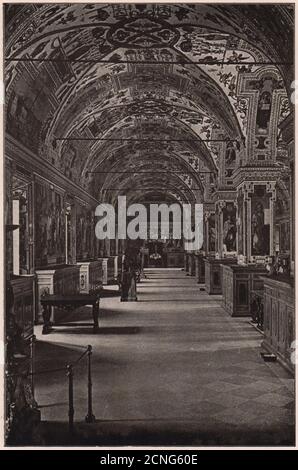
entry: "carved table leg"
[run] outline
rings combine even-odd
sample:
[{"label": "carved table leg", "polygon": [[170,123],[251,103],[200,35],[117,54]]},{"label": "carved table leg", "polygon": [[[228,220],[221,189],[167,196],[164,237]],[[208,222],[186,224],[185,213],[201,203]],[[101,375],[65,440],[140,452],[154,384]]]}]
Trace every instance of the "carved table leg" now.
[{"label": "carved table leg", "polygon": [[48,334],[52,330],[51,325],[50,319],[51,315],[51,306],[43,304],[42,303],[43,311],[43,317],[44,323],[42,331],[42,334]]},{"label": "carved table leg", "polygon": [[98,320],[99,314],[99,298],[93,305],[92,313],[93,317],[94,324],[93,328],[93,332],[98,332],[99,328]]}]

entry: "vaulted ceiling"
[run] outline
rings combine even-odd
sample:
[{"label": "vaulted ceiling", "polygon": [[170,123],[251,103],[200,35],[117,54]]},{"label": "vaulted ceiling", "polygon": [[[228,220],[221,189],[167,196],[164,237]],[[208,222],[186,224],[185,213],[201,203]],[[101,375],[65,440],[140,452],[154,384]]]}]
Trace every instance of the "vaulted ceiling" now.
[{"label": "vaulted ceiling", "polygon": [[188,201],[202,200],[207,178],[216,178],[219,166],[216,141],[230,139],[237,141],[238,149],[243,147],[247,134],[247,109],[245,100],[239,94],[237,88],[239,74],[252,71],[266,63],[274,63],[287,89],[292,59],[292,36],[293,14],[291,5],[146,4],[26,4],[6,6],[6,89],[7,131],[40,157],[46,159],[65,174],[99,199],[113,200],[118,194],[129,194],[132,200],[149,199]]}]

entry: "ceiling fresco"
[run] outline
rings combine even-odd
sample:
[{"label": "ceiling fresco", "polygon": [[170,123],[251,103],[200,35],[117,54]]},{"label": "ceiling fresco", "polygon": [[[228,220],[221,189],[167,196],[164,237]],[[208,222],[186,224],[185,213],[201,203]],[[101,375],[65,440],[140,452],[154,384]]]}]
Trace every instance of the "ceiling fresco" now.
[{"label": "ceiling fresco", "polygon": [[[293,12],[290,5],[254,5],[253,9],[249,5],[135,4],[26,4],[6,6],[5,56],[6,118],[7,132],[41,157],[47,160],[70,178],[97,197],[108,197],[108,187],[131,187],[132,179],[129,173],[116,175],[107,173],[111,168],[136,169],[134,180],[149,193],[151,188],[165,187],[180,199],[203,199],[208,173],[215,179],[219,172],[234,170],[221,167],[227,141],[233,140],[236,154],[243,152],[248,138],[250,98],[241,87],[245,75],[258,72],[259,67],[274,66],[285,93],[280,101],[279,122],[290,112],[287,98],[287,83],[283,81],[285,70],[289,77],[293,52],[290,40],[293,26]],[[157,171],[158,165],[164,170],[180,171],[167,177],[149,172]],[[147,174],[138,174],[141,168],[147,168]]]}]

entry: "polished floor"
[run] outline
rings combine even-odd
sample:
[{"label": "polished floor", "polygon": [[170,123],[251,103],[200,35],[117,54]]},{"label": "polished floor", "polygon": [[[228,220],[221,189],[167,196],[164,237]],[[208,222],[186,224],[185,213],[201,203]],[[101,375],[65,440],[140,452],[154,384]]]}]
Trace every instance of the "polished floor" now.
[{"label": "polished floor", "polygon": [[[147,276],[138,286],[138,302],[121,303],[118,298],[101,299],[100,333],[92,335],[90,308],[86,307],[69,315],[65,320],[71,323],[67,326],[60,326],[49,335],[42,337],[40,327],[37,327],[37,371],[62,367],[76,360],[89,343],[93,348],[92,364],[93,374],[93,411],[97,422],[93,424],[84,423],[87,407],[87,377],[86,358],[82,359],[74,369],[75,443],[85,445],[242,445],[292,445],[294,438],[294,379],[277,363],[265,363],[260,355],[261,334],[250,325],[249,318],[242,319],[232,318],[221,308],[221,296],[210,296],[190,277],[180,270],[160,269],[148,269]],[[36,396],[44,423],[45,444],[65,444],[68,393],[66,371],[37,375]]]}]

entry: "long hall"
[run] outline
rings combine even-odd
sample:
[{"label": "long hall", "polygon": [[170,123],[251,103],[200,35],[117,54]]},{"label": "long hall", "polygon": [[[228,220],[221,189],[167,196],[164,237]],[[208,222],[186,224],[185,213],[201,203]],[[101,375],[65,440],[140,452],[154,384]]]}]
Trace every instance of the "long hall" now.
[{"label": "long hall", "polygon": [[[83,424],[86,413],[86,364],[83,360],[74,373],[74,401],[77,442],[88,442],[95,445],[207,445],[237,445],[245,432],[247,445],[286,445],[292,440],[294,431],[294,380],[278,363],[266,364],[260,355],[260,332],[246,319],[232,319],[221,306],[221,295],[208,296],[202,285],[198,287],[197,281],[179,269],[148,269],[138,287],[138,302],[121,304],[117,298],[106,298],[101,301],[99,335],[90,334],[89,306],[66,319],[73,326],[57,326],[50,337],[38,336],[37,361],[36,370],[46,370],[52,362],[58,368],[76,359],[87,344],[93,346],[92,367],[95,424]],[[46,439],[57,445],[65,437],[65,424],[68,411],[66,374],[59,373],[37,377],[36,396],[43,415]]]},{"label": "long hall", "polygon": [[6,3],[3,8],[5,33],[4,56],[5,105],[4,110],[4,258],[0,263],[4,268],[5,420],[5,444],[10,446],[91,445],[179,445],[294,446],[294,386],[297,357],[295,309],[295,131],[294,108],[296,97],[294,75],[294,4],[282,3],[213,3],[192,3]]}]

